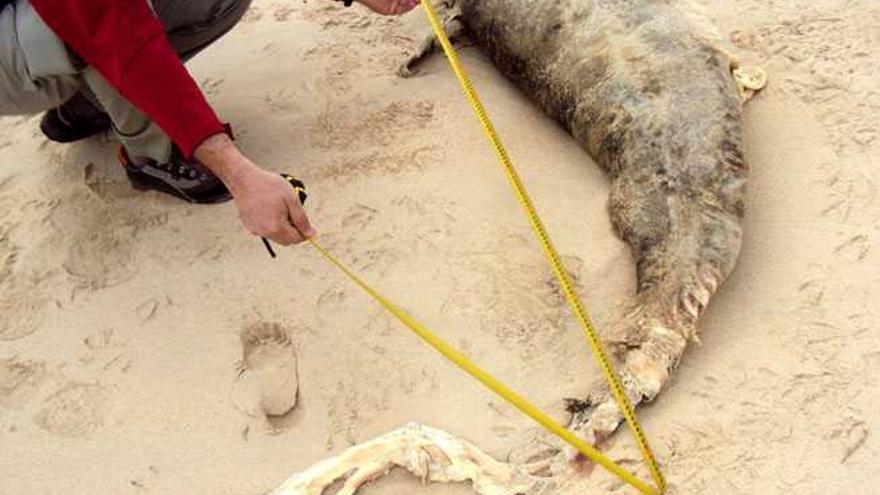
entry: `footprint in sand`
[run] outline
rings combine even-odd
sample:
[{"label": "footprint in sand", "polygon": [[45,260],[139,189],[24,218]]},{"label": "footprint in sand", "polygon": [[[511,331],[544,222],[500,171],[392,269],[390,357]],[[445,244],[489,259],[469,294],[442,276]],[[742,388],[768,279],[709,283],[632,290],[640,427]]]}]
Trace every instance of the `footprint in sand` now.
[{"label": "footprint in sand", "polygon": [[297,357],[293,345],[282,326],[277,324],[261,322],[247,327],[241,333],[243,353],[240,371],[233,392],[233,404],[247,415],[262,421],[269,432],[274,430],[269,420],[284,416],[294,409],[298,400],[298,386]]},{"label": "footprint in sand", "polygon": [[99,385],[93,384],[71,384],[58,391],[47,399],[45,405],[33,420],[37,425],[50,433],[64,437],[85,438],[96,432],[104,426],[104,412],[107,393],[105,389]]},{"label": "footprint in sand", "polygon": [[71,239],[68,251],[68,257],[63,266],[65,270],[73,279],[78,287],[95,290],[116,285],[134,276],[136,269],[132,261],[132,245],[131,236],[108,229],[94,232],[87,236]]},{"label": "footprint in sand", "polygon": [[93,291],[115,286],[137,276],[139,263],[134,262],[139,234],[164,225],[168,220],[168,215],[150,207],[140,205],[136,208],[127,208],[99,198],[101,190],[110,186],[101,179],[95,179],[100,186],[95,189],[97,195],[88,193],[76,192],[64,200],[67,207],[55,209],[49,217],[57,244],[68,252],[62,266],[78,289]]},{"label": "footprint in sand", "polygon": [[10,341],[20,339],[29,335],[36,331],[42,323],[44,316],[44,311],[47,301],[41,290],[39,277],[13,274],[0,283],[0,341]]},{"label": "footprint in sand", "polygon": [[16,270],[16,265],[20,257],[20,250],[11,240],[10,233],[17,224],[9,225],[0,224],[0,341],[9,341],[19,339],[31,334],[38,329],[45,315],[43,309],[47,302],[44,291],[49,284],[45,283],[46,275],[23,273]]},{"label": "footprint in sand", "polygon": [[14,265],[18,255],[18,248],[13,245],[9,237],[10,228],[0,225],[0,283],[2,283],[12,275]]},{"label": "footprint in sand", "polygon": [[46,375],[46,365],[41,361],[26,360],[15,357],[0,360],[0,408],[8,407],[17,408],[21,407],[32,398],[35,392],[43,382]]},{"label": "footprint in sand", "polygon": [[138,218],[138,214],[131,214],[124,208],[113,208],[98,204],[94,199],[87,196],[78,195],[69,201],[71,208],[60,208],[54,211],[50,217],[50,222],[67,250],[67,256],[62,266],[77,287],[82,289],[95,290],[113,286],[132,278],[137,272],[137,264],[132,262],[133,250],[136,244],[134,237],[138,229],[134,219]]}]

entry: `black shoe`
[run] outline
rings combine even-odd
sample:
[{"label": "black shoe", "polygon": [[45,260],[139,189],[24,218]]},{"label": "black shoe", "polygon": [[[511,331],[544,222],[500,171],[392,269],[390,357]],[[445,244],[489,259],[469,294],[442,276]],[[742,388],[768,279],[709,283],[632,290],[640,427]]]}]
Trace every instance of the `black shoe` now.
[{"label": "black shoe", "polygon": [[133,164],[124,148],[120,147],[120,161],[125,169],[128,179],[134,188],[140,190],[154,190],[169,194],[192,203],[218,203],[227,201],[233,197],[224,184],[211,172],[198,162],[184,160],[176,147],[167,163],[161,163],[151,162],[144,165],[137,165]]},{"label": "black shoe", "polygon": [[62,105],[46,112],[41,119],[40,127],[45,136],[50,140],[63,143],[74,142],[111,129],[112,124],[108,115],[94,106],[91,102],[79,92]]}]

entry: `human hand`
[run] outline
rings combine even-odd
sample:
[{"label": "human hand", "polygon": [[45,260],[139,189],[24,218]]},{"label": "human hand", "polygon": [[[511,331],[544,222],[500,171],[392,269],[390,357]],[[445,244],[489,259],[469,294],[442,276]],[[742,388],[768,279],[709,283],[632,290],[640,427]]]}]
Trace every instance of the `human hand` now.
[{"label": "human hand", "polygon": [[229,188],[239,212],[240,219],[247,230],[254,235],[268,238],[278,244],[286,246],[299,243],[316,234],[312,227],[299,199],[294,190],[286,180],[278,174],[269,172],[259,167],[244,156],[225,135],[218,135],[211,138],[196,149],[195,156],[216,174]]},{"label": "human hand", "polygon": [[420,0],[356,0],[373,11],[383,15],[400,15],[408,12],[415,8],[420,2]]},{"label": "human hand", "polygon": [[299,199],[294,190],[287,181],[278,174],[268,172],[254,165],[238,177],[236,185],[230,188],[242,222],[249,232],[255,235],[267,238],[281,245],[290,245],[299,243],[315,235],[314,231]]}]

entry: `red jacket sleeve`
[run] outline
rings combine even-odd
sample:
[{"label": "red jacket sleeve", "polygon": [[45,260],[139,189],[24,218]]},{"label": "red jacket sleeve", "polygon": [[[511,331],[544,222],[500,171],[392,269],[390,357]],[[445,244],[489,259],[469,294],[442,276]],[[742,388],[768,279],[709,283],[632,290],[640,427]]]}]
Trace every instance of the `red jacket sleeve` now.
[{"label": "red jacket sleeve", "polygon": [[31,4],[50,28],[80,56],[106,78],[108,82],[167,133],[188,158],[197,146],[210,136],[224,132],[224,127],[169,43],[162,25],[150,9],[146,0],[30,0]]}]

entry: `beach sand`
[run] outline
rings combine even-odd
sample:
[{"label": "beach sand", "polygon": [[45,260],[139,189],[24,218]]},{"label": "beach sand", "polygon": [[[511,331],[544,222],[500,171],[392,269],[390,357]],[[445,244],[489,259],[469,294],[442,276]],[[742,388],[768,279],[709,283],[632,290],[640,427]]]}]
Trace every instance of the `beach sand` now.
[{"label": "beach sand", "polygon": [[[129,188],[109,137],[66,146],[45,141],[33,116],[0,119],[0,494],[262,494],[314,463],[412,421],[438,427],[472,442],[500,459],[539,433],[535,425],[434,354],[308,246],[280,250],[275,260],[240,226],[234,205],[197,206]],[[745,111],[746,145],[751,174],[743,252],[736,271],[719,292],[699,326],[703,344],[689,350],[671,386],[639,415],[676,494],[869,494],[880,480],[880,446],[873,428],[880,424],[880,314],[876,313],[880,283],[880,117],[880,6],[873,0],[701,0],[747,63],[764,66],[772,82]],[[395,68],[428,26],[422,12],[391,20],[324,0],[293,2],[258,0],[240,26],[189,66],[220,114],[234,125],[239,146],[260,165],[302,177],[311,193],[307,208],[324,244],[389,296],[499,377],[564,422],[564,397],[581,397],[601,376],[495,158],[442,56],[431,58],[416,79],[398,79]],[[613,234],[605,207],[609,182],[582,149],[503,78],[474,46],[462,56],[588,306],[601,328],[634,290],[634,267],[627,247]],[[264,423],[241,412],[233,399],[242,354],[241,331],[256,325],[281,325],[298,355],[299,401],[290,415]],[[467,494],[468,486],[427,485],[403,473],[393,473],[362,490],[366,494]],[[614,457],[638,466],[631,436],[622,430],[609,448]],[[596,470],[593,493],[633,492]]]}]

